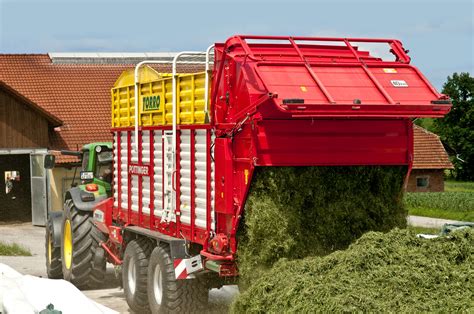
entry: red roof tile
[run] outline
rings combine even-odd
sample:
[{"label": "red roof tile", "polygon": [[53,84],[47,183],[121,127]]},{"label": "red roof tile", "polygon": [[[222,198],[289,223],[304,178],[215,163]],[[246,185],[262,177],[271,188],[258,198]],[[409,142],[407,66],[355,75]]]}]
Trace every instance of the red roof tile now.
[{"label": "red roof tile", "polygon": [[448,155],[443,146],[439,138],[436,134],[432,133],[421,127],[414,125],[414,156],[413,169],[452,169],[454,168],[448,157]]},{"label": "red roof tile", "polygon": [[32,109],[40,114],[45,118],[46,118],[51,126],[56,127],[62,125],[63,123],[60,119],[50,113],[43,108],[32,101],[14,89],[4,82],[0,80],[0,89],[2,89],[6,91],[18,99],[23,103],[27,104]]},{"label": "red roof tile", "polygon": [[[67,149],[74,150],[82,147],[85,143],[100,141],[112,141],[110,130],[111,123],[110,110],[110,89],[123,71],[135,67],[130,64],[60,64],[52,63],[48,55],[44,54],[0,54],[0,80],[39,106],[52,115],[63,121],[60,131],[55,131],[51,138],[51,149]],[[67,156],[61,156],[57,162],[73,162],[75,157]],[[160,66],[159,71],[170,72],[170,66]]]}]

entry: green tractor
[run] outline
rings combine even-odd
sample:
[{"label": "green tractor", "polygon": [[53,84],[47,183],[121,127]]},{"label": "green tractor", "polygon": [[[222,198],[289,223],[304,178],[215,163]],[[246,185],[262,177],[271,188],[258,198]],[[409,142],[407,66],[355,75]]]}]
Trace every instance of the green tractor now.
[{"label": "green tractor", "polygon": [[[105,275],[106,265],[105,252],[101,246],[102,242],[106,240],[104,235],[96,228],[92,221],[93,210],[97,204],[111,196],[113,150],[112,143],[101,142],[87,144],[79,151],[61,151],[61,155],[71,155],[79,157],[81,162],[80,180],[79,184],[75,182],[76,170],[75,171],[71,188],[66,192],[62,211],[49,211],[48,221],[46,225],[46,265],[48,278],[58,279],[63,278],[71,282],[79,288],[93,288],[103,281]],[[44,167],[51,170],[54,166],[55,155],[45,155]]]}]

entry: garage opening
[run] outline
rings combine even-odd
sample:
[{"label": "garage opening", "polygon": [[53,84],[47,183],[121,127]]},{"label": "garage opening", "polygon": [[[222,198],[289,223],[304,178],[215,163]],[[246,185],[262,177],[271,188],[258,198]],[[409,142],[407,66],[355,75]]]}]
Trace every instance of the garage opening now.
[{"label": "garage opening", "polygon": [[18,155],[0,155],[0,174],[1,178],[0,183],[0,223],[23,222],[27,222],[32,221],[31,200],[31,188],[30,165],[30,154],[20,154]]}]

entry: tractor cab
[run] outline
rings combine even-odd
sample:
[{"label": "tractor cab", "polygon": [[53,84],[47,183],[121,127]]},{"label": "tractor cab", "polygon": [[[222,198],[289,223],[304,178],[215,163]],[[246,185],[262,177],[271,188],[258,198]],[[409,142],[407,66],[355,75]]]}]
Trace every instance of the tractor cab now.
[{"label": "tractor cab", "polygon": [[[95,192],[97,194],[110,196],[111,192],[112,172],[113,153],[112,148],[112,143],[108,142],[98,142],[86,144],[80,151],[61,150],[60,155],[66,155],[75,156],[79,158],[81,162],[80,173],[80,183],[75,182],[76,174],[75,172],[71,187],[79,187],[82,191]],[[51,154],[45,155],[44,166],[47,169],[52,169],[55,164],[55,156]]]},{"label": "tractor cab", "polygon": [[87,187],[87,184],[95,184],[100,189],[104,189],[107,194],[110,194],[111,190],[112,174],[112,164],[113,158],[112,143],[91,143],[86,145],[85,145],[81,151],[82,159],[82,163],[80,175],[81,183]]}]

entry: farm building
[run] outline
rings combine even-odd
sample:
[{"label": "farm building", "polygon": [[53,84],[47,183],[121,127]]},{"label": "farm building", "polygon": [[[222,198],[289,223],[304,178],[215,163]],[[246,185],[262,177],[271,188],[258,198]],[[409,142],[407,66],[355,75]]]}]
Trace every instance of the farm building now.
[{"label": "farm building", "polygon": [[425,129],[415,125],[414,128],[414,155],[413,168],[408,182],[407,191],[412,192],[444,192],[444,170],[454,168],[450,161],[447,153],[437,135]]},{"label": "farm building", "polygon": [[[36,195],[37,200],[42,200],[46,192],[45,172],[41,163],[42,157],[50,143],[50,133],[57,127],[63,124],[61,120],[15,90],[4,82],[0,81],[0,174],[1,178],[0,183],[0,220],[31,220],[31,206],[42,206],[44,202],[32,201],[32,195]],[[40,220],[45,217],[34,217]]]},{"label": "farm building", "polygon": [[[57,156],[57,166],[51,171],[43,171],[43,156],[50,149],[79,150],[85,143],[112,140],[110,132],[110,89],[123,71],[132,68],[134,64],[145,59],[171,60],[174,54],[166,53],[144,54],[91,54],[54,53],[50,54],[0,54],[0,176],[5,177],[0,182],[0,200],[2,204],[0,211],[0,221],[10,221],[14,220],[31,221],[36,225],[44,225],[47,208],[58,210],[62,208],[63,196],[70,185],[74,172],[74,167],[78,165],[76,157],[70,156]],[[171,71],[167,67],[162,71]]]},{"label": "farm building", "polygon": [[[71,183],[78,160],[71,156],[60,156],[56,159],[57,165],[53,170],[44,171],[42,167],[44,154],[49,150],[79,150],[86,142],[111,141],[110,126],[110,89],[122,72],[142,60],[172,60],[174,53],[164,53],[105,54],[97,53],[51,53],[49,54],[0,54],[0,176],[5,177],[0,182],[0,199],[3,205],[0,209],[0,221],[15,220],[33,221],[34,225],[44,225],[47,209],[58,210],[62,209],[63,197]],[[452,167],[437,136],[415,126],[415,151],[414,166],[408,187],[408,191],[443,191],[443,169]],[[161,72],[170,72],[170,67],[158,67]]]}]

